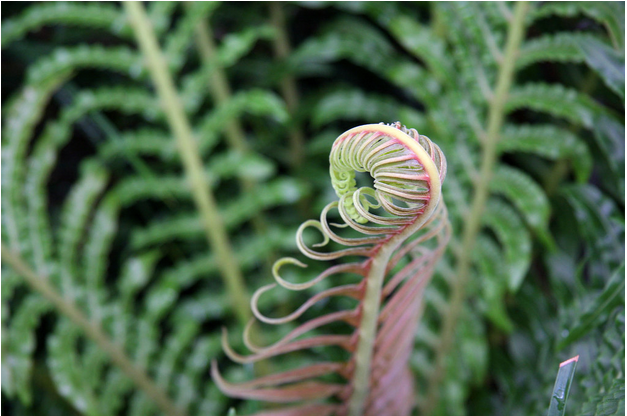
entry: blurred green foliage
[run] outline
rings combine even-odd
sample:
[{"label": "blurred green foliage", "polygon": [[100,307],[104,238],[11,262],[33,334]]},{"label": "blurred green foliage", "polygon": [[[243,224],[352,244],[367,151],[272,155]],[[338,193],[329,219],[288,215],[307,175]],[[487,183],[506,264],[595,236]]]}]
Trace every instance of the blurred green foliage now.
[{"label": "blurred green foliage", "polygon": [[[249,293],[271,280],[269,265],[277,255],[296,255],[295,229],[334,198],[328,175],[328,152],[336,136],[355,125],[399,120],[435,140],[447,156],[449,172],[443,188],[454,230],[453,242],[425,295],[426,306],[411,361],[416,380],[417,415],[522,415],[546,413],[559,362],[580,355],[566,414],[605,415],[624,413],[624,2],[532,3],[526,17],[524,40],[516,56],[514,81],[502,112],[505,117],[491,179],[480,174],[487,123],[514,5],[507,3],[398,3],[394,2],[194,3],[155,2],[145,4],[198,143],[209,186],[215,197]],[[2,3],[2,243],[39,275],[48,277],[58,293],[104,331],[186,414],[224,415],[234,404],[242,415],[258,409],[257,403],[239,403],[223,396],[210,381],[208,367],[215,357],[229,380],[250,377],[252,369],[229,364],[220,351],[220,326],[230,326],[236,348],[242,332],[219,272],[220,261],[208,246],[176,146],[124,9],[115,3]],[[81,329],[47,303],[4,260],[2,266],[2,408],[14,415],[142,415],[159,413],[156,406]],[[479,234],[470,248],[461,239],[477,184],[491,180]],[[290,312],[302,299],[291,295],[268,297],[268,304]],[[463,251],[472,258],[468,281],[456,280],[457,260]],[[460,316],[449,316],[454,291],[463,293]],[[446,321],[454,325],[452,348],[442,348]]]}]

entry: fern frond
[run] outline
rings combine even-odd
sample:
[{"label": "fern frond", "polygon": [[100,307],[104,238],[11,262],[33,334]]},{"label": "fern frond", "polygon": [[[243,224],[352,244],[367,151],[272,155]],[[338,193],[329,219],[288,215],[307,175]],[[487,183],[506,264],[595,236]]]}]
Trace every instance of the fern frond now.
[{"label": "fern frond", "polygon": [[625,379],[617,379],[612,384],[608,391],[601,393],[589,398],[588,402],[585,403],[580,416],[597,416],[617,414],[622,414],[625,410]]},{"label": "fern frond", "polygon": [[523,108],[546,113],[556,117],[564,118],[574,125],[579,125],[592,130],[598,121],[602,118],[608,123],[619,124],[612,111],[594,101],[588,96],[558,84],[553,85],[537,83],[513,88],[511,92],[505,107],[507,113]]},{"label": "fern frond", "polygon": [[62,384],[69,386],[68,396],[75,406],[84,410],[90,408],[93,413],[95,409],[92,394],[84,384],[77,384],[76,373],[80,367],[70,362],[77,356],[68,352],[74,349],[72,344],[77,338],[79,328],[92,341],[96,343],[107,355],[111,361],[115,363],[124,371],[125,375],[144,388],[155,402],[169,414],[181,414],[152,382],[146,375],[144,371],[133,364],[121,349],[110,340],[104,332],[101,326],[90,320],[77,308],[73,302],[66,299],[56,291],[46,278],[37,275],[17,256],[2,244],[2,260],[8,263],[41,295],[71,321],[73,325],[64,319],[60,325],[57,334],[64,334],[60,337],[50,338],[51,348],[57,348],[58,353],[53,355],[58,359],[50,364],[58,370],[57,375]]},{"label": "fern frond", "polygon": [[10,311],[4,308],[6,300],[10,299],[12,291],[10,285],[17,285],[21,280],[15,271],[3,270],[2,286],[3,296],[3,321],[2,330],[5,338],[2,343],[3,354],[2,361],[2,372],[3,376],[2,391],[10,398],[17,396],[24,403],[30,404],[32,400],[32,393],[30,387],[30,380],[32,368],[32,355],[36,347],[34,331],[42,316],[51,310],[51,305],[47,303],[38,295],[32,294],[22,301],[21,307],[10,317]]},{"label": "fern frond", "polygon": [[518,210],[522,215],[525,221],[535,234],[549,247],[553,245],[547,232],[550,212],[550,205],[547,197],[541,187],[525,174],[519,170],[502,165],[495,169],[494,179],[490,183],[492,193],[502,195],[510,201]]},{"label": "fern frond", "polygon": [[579,45],[588,65],[597,73],[608,87],[623,99],[625,95],[625,84],[624,75],[625,59],[624,55],[612,48],[604,42],[596,38],[589,38],[583,40]]},{"label": "fern frond", "polygon": [[62,23],[71,26],[81,26],[94,29],[100,29],[123,37],[127,39],[132,38],[132,33],[124,15],[115,5],[108,3],[90,3],[57,2],[53,3],[44,3],[36,4],[27,9],[22,15],[2,25],[2,48],[24,37],[28,32],[37,30],[45,25]]},{"label": "fern frond", "polygon": [[[226,36],[216,51],[215,64],[223,68],[231,67],[250,51],[257,42],[261,40],[271,40],[275,35],[274,29],[270,26],[263,26],[251,28],[244,31],[230,34]],[[211,70],[213,65],[209,65],[205,70]]]},{"label": "fern frond", "polygon": [[56,88],[65,80],[68,74],[64,73],[59,76],[48,80],[38,87],[32,86],[23,89],[14,100],[7,111],[9,115],[8,121],[3,125],[2,162],[2,189],[8,191],[2,199],[2,232],[8,242],[20,252],[25,252],[30,256],[30,246],[24,239],[28,225],[24,216],[18,215],[18,212],[25,210],[25,201],[22,188],[25,176],[26,154],[31,136],[39,119]]},{"label": "fern frond", "polygon": [[[259,209],[266,209],[295,202],[305,194],[307,188],[299,182],[285,178],[279,178],[258,186],[259,194],[247,194],[225,203],[225,207],[220,211],[227,229],[234,229],[252,218]],[[161,244],[176,239],[196,239],[202,235],[200,217],[184,214],[161,221],[156,221],[145,228],[134,233],[131,239],[131,246],[137,249],[150,245]],[[140,179],[131,183],[127,182],[115,192],[125,196],[122,200],[123,204],[128,205],[142,199],[152,197],[158,199],[172,195],[176,196],[184,200],[189,198],[189,192],[176,192],[185,183],[181,180],[168,183],[166,178],[158,178],[157,180],[165,190],[154,192],[154,184]]]},{"label": "fern frond", "polygon": [[178,21],[175,29],[166,39],[163,52],[167,59],[170,70],[173,74],[177,74],[186,60],[186,54],[193,41],[194,32],[198,24],[205,19],[207,19],[216,8],[219,3],[213,2],[196,2],[185,8],[182,18]]},{"label": "fern frond", "polygon": [[562,32],[563,33],[549,34],[530,40],[521,48],[520,55],[516,62],[517,69],[521,69],[539,62],[569,62],[582,63],[585,59],[579,46],[590,39],[600,40],[598,36],[586,33]]},{"label": "fern frond", "polygon": [[[58,3],[10,6],[2,23],[2,48],[9,69],[2,132],[2,391],[10,413],[23,414],[73,413],[86,415],[225,414],[230,403],[219,387],[237,397],[295,401],[282,408],[253,400],[241,403],[237,414],[291,416],[357,413],[360,405],[368,415],[409,414],[414,403],[420,415],[507,414],[513,416],[544,414],[556,364],[579,353],[582,358],[569,400],[569,412],[597,413],[621,411],[625,392],[615,386],[624,378],[624,300],[621,294],[624,253],[624,105],[624,3],[617,2],[505,3],[298,2],[284,5],[158,2],[132,6],[141,24],[117,4]],[[388,253],[386,247],[411,227],[422,196],[436,190],[407,178],[422,175],[399,162],[375,167],[374,189],[358,187],[369,183],[360,170],[370,148],[361,146],[373,136],[350,137],[335,146],[332,164],[347,175],[332,170],[341,200],[328,205],[334,193],[325,176],[327,150],[348,124],[363,124],[372,119],[398,119],[437,139],[450,168],[437,208],[423,227]],[[280,250],[291,256],[276,264],[274,285],[263,286],[253,298],[253,314],[268,325],[247,324],[242,339],[224,340],[228,356],[255,365],[215,365],[215,383],[210,378],[212,364],[224,350],[218,328],[250,309],[235,305],[220,279],[227,263],[242,270],[248,286],[261,279]],[[195,206],[198,188],[215,197],[216,227],[233,248],[229,255],[203,240],[209,230]],[[374,156],[386,161],[404,156],[400,138],[421,136],[392,126],[393,132],[374,139],[378,146],[400,140]],[[180,136],[192,145],[196,168],[191,174],[189,152],[181,158]],[[380,279],[379,301],[366,301],[367,285]],[[304,271],[297,249],[317,259]],[[301,128],[311,136],[305,147],[293,133]],[[306,221],[294,239],[295,225],[322,211],[319,221]],[[153,44],[133,49],[133,33]],[[421,163],[437,171],[433,159],[422,154]],[[278,355],[270,370],[262,357]],[[361,149],[363,158],[345,158],[351,151]],[[442,252],[450,232],[450,252]],[[253,355],[240,355],[246,345]]]},{"label": "fern frond", "polygon": [[376,117],[395,117],[393,115],[402,116],[404,120],[411,121],[413,125],[422,126],[426,124],[423,116],[419,112],[412,108],[407,106],[399,106],[396,101],[386,96],[371,94],[367,94],[359,90],[344,90],[340,90],[327,94],[318,102],[313,110],[312,121],[315,126],[321,126],[330,123],[339,119],[351,120],[370,119]]},{"label": "fern frond", "polygon": [[531,259],[531,240],[529,235],[522,223],[520,217],[512,210],[510,206],[495,200],[488,202],[484,219],[484,224],[493,230],[500,242],[504,252],[504,256],[507,262],[508,288],[514,293],[519,287],[529,266]]},{"label": "fern frond", "polygon": [[107,48],[100,46],[92,46],[83,45],[72,48],[59,48],[51,55],[43,58],[29,67],[27,75],[27,82],[32,85],[38,85],[44,83],[48,78],[57,77],[61,74],[84,68],[91,68],[111,70],[128,75],[131,79],[145,78],[147,73],[140,56],[128,48],[123,47]]},{"label": "fern frond", "polygon": [[623,50],[625,34],[625,26],[623,17],[625,12],[624,4],[617,2],[591,2],[587,1],[581,2],[568,1],[566,2],[547,2],[536,8],[530,14],[530,20],[536,20],[555,15],[566,17],[573,17],[579,14],[583,14],[596,20],[605,25],[609,32],[615,47]]},{"label": "fern frond", "polygon": [[477,291],[482,294],[480,308],[487,317],[497,326],[507,332],[511,332],[514,325],[506,310],[503,299],[509,291],[508,284],[509,277],[506,268],[506,262],[496,241],[486,235],[481,235],[477,241],[477,246],[474,256],[474,261],[478,270],[478,276],[481,282]]},{"label": "fern frond", "polygon": [[514,152],[531,153],[548,159],[555,160],[565,159],[570,160],[575,168],[574,173],[579,182],[586,182],[590,176],[592,168],[592,158],[584,142],[570,131],[551,125],[519,125],[505,124],[502,137],[498,144],[499,151],[505,153]]},{"label": "fern frond", "polygon": [[[59,238],[57,243],[60,266],[59,274],[60,286],[64,295],[71,299],[77,298],[74,292],[79,286],[77,280],[78,276],[93,276],[89,274],[84,274],[82,270],[78,270],[77,263],[79,256],[79,244],[85,238],[84,233],[89,221],[93,205],[104,189],[107,183],[107,174],[104,169],[96,164],[87,164],[82,166],[83,172],[81,179],[73,188],[64,205],[61,216],[61,224],[59,228]],[[101,273],[101,269],[92,267],[91,269],[84,272]],[[99,226],[98,233],[105,231]]]},{"label": "fern frond", "polygon": [[163,34],[170,26],[172,18],[178,3],[174,1],[164,1],[152,3],[148,11],[154,29],[157,34]]},{"label": "fern frond", "polygon": [[[340,346],[351,354],[352,358],[347,362],[317,364],[264,377],[251,382],[235,385],[223,380],[214,362],[212,373],[215,381],[225,393],[237,397],[279,402],[305,401],[303,405],[291,409],[272,411],[263,414],[326,412],[330,414],[379,414],[384,410],[389,414],[408,414],[412,407],[411,378],[405,368],[413,342],[413,334],[404,327],[417,320],[421,309],[419,299],[431,272],[448,239],[448,229],[444,204],[440,199],[440,184],[446,173],[446,162],[439,148],[424,136],[397,124],[388,126],[367,125],[349,130],[337,139],[330,156],[332,183],[340,200],[325,206],[319,221],[310,220],[302,224],[297,234],[297,242],[302,253],[315,260],[330,260],[354,255],[366,257],[364,261],[333,266],[305,284],[291,284],[280,277],[279,270],[284,264],[306,265],[293,258],[285,258],[275,263],[273,273],[278,284],[292,290],[303,290],[334,274],[348,273],[364,276],[360,283],[335,287],[315,295],[295,312],[281,319],[268,318],[260,313],[257,304],[260,296],[277,285],[264,286],[253,296],[252,307],[256,317],[264,323],[279,324],[294,320],[319,301],[328,297],[347,296],[359,300],[356,308],[330,313],[303,323],[275,344],[265,347],[256,347],[245,333],[245,342],[254,353],[247,357],[236,354],[223,339],[225,352],[237,362],[255,362],[265,358],[319,346]],[[303,335],[317,328],[339,321],[354,327],[353,335],[323,335],[299,339]],[[364,237],[342,237],[332,230],[327,215],[336,208],[343,222],[335,227],[350,227]],[[356,188],[355,171],[368,171],[375,179],[375,188]],[[304,230],[310,227],[320,230],[324,238],[323,243],[308,247],[303,238]],[[328,373],[337,373],[347,380],[347,384],[325,383],[312,380]],[[335,405],[313,405],[306,401],[338,396],[342,403]],[[329,244],[331,240],[347,248],[329,252],[321,252],[315,248]],[[407,388],[398,391],[389,380],[400,377]]]},{"label": "fern frond", "polygon": [[426,27],[419,24],[409,17],[398,15],[386,24],[386,26],[394,37],[417,58],[423,60],[434,77],[444,84],[449,85],[455,85],[451,62],[446,58],[445,52],[446,44]]}]

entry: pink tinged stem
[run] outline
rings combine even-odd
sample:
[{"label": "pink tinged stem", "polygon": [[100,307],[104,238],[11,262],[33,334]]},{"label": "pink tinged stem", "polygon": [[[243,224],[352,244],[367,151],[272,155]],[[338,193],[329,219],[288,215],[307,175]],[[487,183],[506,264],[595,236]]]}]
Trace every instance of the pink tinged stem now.
[{"label": "pink tinged stem", "polygon": [[300,325],[274,344],[270,346],[261,348],[248,344],[252,344],[250,341],[248,331],[245,335],[245,340],[247,345],[251,350],[260,354],[264,352],[268,352],[285,345],[290,341],[316,328],[330,323],[343,321],[354,327],[357,326],[359,317],[359,311],[355,310],[348,310],[346,311],[340,311],[325,315],[306,322]]},{"label": "pink tinged stem", "polygon": [[222,342],[222,346],[226,354],[234,361],[243,364],[256,362],[263,359],[287,353],[319,346],[330,346],[334,345],[339,346],[351,353],[354,348],[354,343],[351,336],[337,335],[333,335],[319,336],[297,341],[263,350],[259,353],[246,356],[240,355],[233,350],[228,343],[227,337],[225,332],[223,332]]},{"label": "pink tinged stem", "polygon": [[[283,279],[279,274],[280,268],[274,267],[273,270],[273,274],[276,281],[282,286],[288,289],[298,291],[307,289],[330,276],[341,273],[354,273],[363,277],[366,274],[362,263],[349,263],[330,267],[313,279],[307,282],[299,284],[295,283],[291,283]],[[301,267],[307,267],[305,264],[293,258],[284,258],[285,263],[295,264]]]},{"label": "pink tinged stem", "polygon": [[277,410],[263,411],[250,416],[326,416],[337,415],[336,412],[339,406],[330,404],[307,404],[307,405],[285,408]]},{"label": "pink tinged stem", "polygon": [[359,285],[346,285],[326,290],[311,297],[294,312],[282,318],[270,318],[261,314],[258,309],[258,304],[259,298],[262,294],[276,286],[276,284],[271,284],[258,289],[251,300],[251,308],[256,318],[265,323],[276,325],[292,321],[298,318],[312,306],[321,300],[329,297],[338,296],[346,296],[357,300],[362,291]]},{"label": "pink tinged stem", "polygon": [[[283,384],[303,381],[332,373],[336,373],[342,375],[346,375],[346,363],[330,362],[328,363],[321,363],[303,367],[298,369],[283,372],[265,376],[248,382],[239,383],[235,384],[231,383],[227,383],[233,388],[237,388],[243,390],[250,390],[262,387],[267,387],[278,386]],[[212,360],[212,374],[220,375],[216,360]]]},{"label": "pink tinged stem", "polygon": [[404,280],[411,276],[415,276],[424,268],[428,261],[428,256],[422,256],[415,259],[410,263],[397,272],[394,276],[390,278],[386,284],[383,289],[382,294],[385,297],[389,296]]},{"label": "pink tinged stem", "polygon": [[409,416],[414,405],[413,396],[413,379],[411,373],[405,368],[402,376],[387,384],[391,387],[388,394],[377,398],[374,403],[368,403],[367,411],[364,416],[378,416],[382,415],[391,416]]},{"label": "pink tinged stem", "polygon": [[378,173],[379,178],[380,177],[408,180],[415,181],[427,181],[428,179],[428,175],[420,174],[407,174],[391,172],[382,172]]},{"label": "pink tinged stem", "polygon": [[245,399],[260,400],[272,402],[283,403],[293,402],[307,400],[322,399],[330,397],[342,391],[346,386],[342,384],[328,384],[317,382],[304,382],[280,388],[250,389],[243,389],[227,382],[223,379],[217,370],[212,372],[212,376],[216,384],[222,391],[230,396]]},{"label": "pink tinged stem", "polygon": [[391,320],[390,315],[394,315],[396,311],[406,308],[408,304],[413,302],[429,280],[431,268],[429,267],[424,267],[410,279],[406,283],[404,286],[397,291],[383,309],[379,318],[379,322]]}]

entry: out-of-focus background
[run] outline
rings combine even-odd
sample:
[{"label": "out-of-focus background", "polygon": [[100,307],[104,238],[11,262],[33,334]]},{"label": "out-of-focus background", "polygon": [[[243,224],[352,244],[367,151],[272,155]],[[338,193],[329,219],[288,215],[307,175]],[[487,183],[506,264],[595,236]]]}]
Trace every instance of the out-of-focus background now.
[{"label": "out-of-focus background", "polygon": [[[173,404],[192,415],[225,415],[232,405],[243,415],[262,409],[258,403],[233,400],[220,393],[209,376],[210,361],[216,358],[227,380],[252,378],[253,368],[230,363],[220,347],[220,327],[228,327],[233,345],[241,352],[241,333],[249,313],[244,301],[258,287],[272,282],[271,265],[280,256],[296,256],[295,230],[335,198],[328,175],[328,155],[334,139],[346,129],[362,124],[399,121],[434,140],[446,154],[449,170],[443,189],[455,235],[429,287],[411,361],[418,415],[534,415],[546,413],[559,363],[575,355],[581,356],[566,409],[569,415],[624,414],[624,101],[624,2],[531,2],[525,17],[523,40],[515,51],[505,47],[515,8],[510,2],[471,3],[357,2],[144,3],[180,100],[161,108],[153,79],[123,5],[116,3],[2,2],[2,410],[14,415],[148,415],[162,412],[141,387],[133,383],[88,334],[42,297],[40,287],[23,276],[49,277],[50,289],[83,317],[99,324],[130,360],[142,368]],[[198,209],[168,117],[175,109],[192,127],[207,184],[219,211],[209,219],[223,239],[218,251]],[[280,292],[262,305],[277,314],[296,309],[303,297]],[[515,66],[504,104],[495,99],[498,79],[508,65]],[[463,240],[472,206],[479,206],[479,230],[470,242]],[[228,276],[242,276],[244,287],[227,287]],[[495,134],[489,127],[490,116],[505,120]],[[293,280],[316,274],[312,268],[293,272]],[[318,358],[339,359],[338,351],[320,351]],[[266,339],[275,339],[281,329],[264,327]],[[488,189],[488,200],[476,202],[477,188]],[[469,269],[460,271],[461,256],[471,259]],[[495,137],[494,163],[489,163],[491,142]],[[321,304],[314,313],[338,307]],[[26,266],[17,271],[8,258]],[[296,355],[290,363],[310,358]]]}]

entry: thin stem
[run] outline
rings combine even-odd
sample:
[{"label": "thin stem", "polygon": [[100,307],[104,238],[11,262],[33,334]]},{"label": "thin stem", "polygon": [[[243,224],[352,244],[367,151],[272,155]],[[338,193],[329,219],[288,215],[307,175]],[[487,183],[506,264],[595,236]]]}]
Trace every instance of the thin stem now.
[{"label": "thin stem", "polygon": [[[212,95],[215,102],[218,106],[224,105],[232,99],[232,93],[225,72],[220,66],[215,65],[216,55],[216,46],[213,40],[211,28],[206,20],[201,20],[196,29],[196,44],[204,66],[211,74],[210,82]],[[246,142],[242,126],[238,120],[234,120],[229,122],[225,133],[229,146],[233,149],[242,153],[248,153],[250,150]],[[252,223],[254,230],[260,236],[264,235],[267,231],[267,226],[263,213],[259,212],[252,219]],[[247,178],[240,179],[242,189],[247,193],[254,192],[256,186],[255,181]],[[275,253],[270,253],[266,266],[270,270],[276,257]]]},{"label": "thin stem", "polygon": [[386,275],[386,268],[393,252],[408,238],[424,226],[434,213],[436,208],[441,201],[441,185],[435,165],[429,160],[421,159],[426,171],[431,179],[431,198],[428,206],[416,220],[402,231],[380,246],[371,261],[366,281],[366,287],[364,297],[360,303],[362,306],[360,322],[357,332],[359,336],[355,352],[355,369],[352,377],[353,391],[349,401],[348,416],[362,416],[369,393],[371,378],[370,370],[374,346],[378,329],[377,325],[380,307],[382,286]]},{"label": "thin stem", "polygon": [[432,21],[431,27],[433,32],[437,37],[441,38],[445,38],[446,28],[442,13],[440,9],[436,3],[431,3],[431,11],[433,16]]},{"label": "thin stem", "polygon": [[353,376],[354,389],[349,404],[349,416],[361,416],[367,399],[370,382],[370,370],[372,358],[374,341],[375,341],[377,329],[377,320],[379,313],[382,286],[385,275],[385,270],[391,254],[391,250],[382,250],[373,258],[371,268],[367,277],[366,291],[362,303],[361,320],[359,328],[359,342],[356,349],[355,355],[356,359],[355,370]]},{"label": "thin stem", "polygon": [[84,331],[85,335],[99,346],[121,370],[125,374],[142,390],[147,394],[163,413],[173,416],[185,416],[186,412],[182,409],[177,408],[164,391],[152,381],[144,370],[133,363],[122,349],[111,340],[98,323],[90,320],[70,301],[59,294],[46,278],[39,276],[31,269],[25,263],[20,257],[5,247],[4,243],[0,243],[2,261],[6,262],[19,274],[24,278],[31,288],[53,304],[56,309]]},{"label": "thin stem", "polygon": [[566,159],[560,159],[555,163],[550,171],[546,176],[543,182],[543,186],[547,195],[551,196],[557,191],[559,186],[564,178],[566,177],[570,170],[570,162]]},{"label": "thin stem", "polygon": [[[216,53],[216,47],[211,34],[211,29],[207,21],[203,18],[196,28],[196,42],[198,51],[206,68],[211,68],[211,76],[210,81],[212,95],[218,107],[225,104],[231,99],[232,94],[225,72],[221,67],[212,65],[215,61]],[[245,135],[241,126],[237,120],[232,120],[227,124],[226,133],[226,137],[231,147],[243,153],[248,151],[248,147],[245,139]]]},{"label": "thin stem", "polygon": [[[297,171],[302,165],[304,154],[304,135],[299,126],[295,123],[294,116],[298,108],[299,96],[294,76],[288,75],[282,78],[280,84],[281,93],[286,103],[287,108],[292,120],[288,131],[290,142],[290,164],[293,171]],[[275,57],[281,60],[287,59],[291,53],[291,49],[286,29],[285,18],[283,6],[280,2],[270,2],[270,9],[271,23],[276,31],[276,36],[273,43]]]},{"label": "thin stem", "polygon": [[[217,54],[211,28],[207,20],[203,19],[197,24],[195,37],[197,49],[205,69],[210,73],[211,94],[217,106],[226,105],[232,98],[232,92],[224,69],[215,63]],[[227,123],[225,134],[229,147],[243,154],[251,152],[245,138],[244,130],[239,120],[235,119]],[[252,226],[259,239],[267,232],[267,226],[263,213],[259,210],[252,219]],[[248,178],[241,178],[239,182],[242,190],[247,193],[255,192],[256,185],[255,181]],[[255,372],[259,374],[268,374],[272,372],[269,362],[263,361],[254,365]],[[266,267],[268,271],[272,269],[272,265],[276,258],[275,252],[270,252],[265,261]],[[253,329],[252,334],[258,338],[263,339],[262,335]],[[250,316],[249,305],[246,310]]]},{"label": "thin stem", "polygon": [[455,330],[465,299],[465,287],[469,277],[471,265],[471,254],[481,227],[481,220],[489,194],[489,186],[497,156],[497,144],[505,115],[504,108],[514,76],[514,68],[520,45],[524,36],[524,19],[529,7],[528,2],[518,2],[515,7],[513,18],[510,24],[504,58],[499,69],[495,94],[490,104],[488,115],[488,128],[483,150],[480,174],[476,184],[474,196],[463,232],[461,250],[458,258],[457,279],[453,285],[449,311],[444,318],[441,343],[437,351],[436,361],[432,378],[428,388],[425,404],[420,414],[429,415],[435,409],[439,396],[440,384],[444,375],[445,359],[451,348],[455,334]]},{"label": "thin stem", "polygon": [[140,47],[145,57],[160,100],[166,114],[168,123],[175,136],[186,174],[192,189],[192,193],[202,219],[208,239],[219,261],[219,266],[236,314],[243,325],[250,319],[249,303],[243,279],[228,238],[224,224],[218,210],[214,197],[210,191],[204,175],[197,145],[193,137],[192,130],[182,106],[181,101],[176,91],[166,63],[143,5],[139,2],[126,2],[124,5],[137,38]]}]

